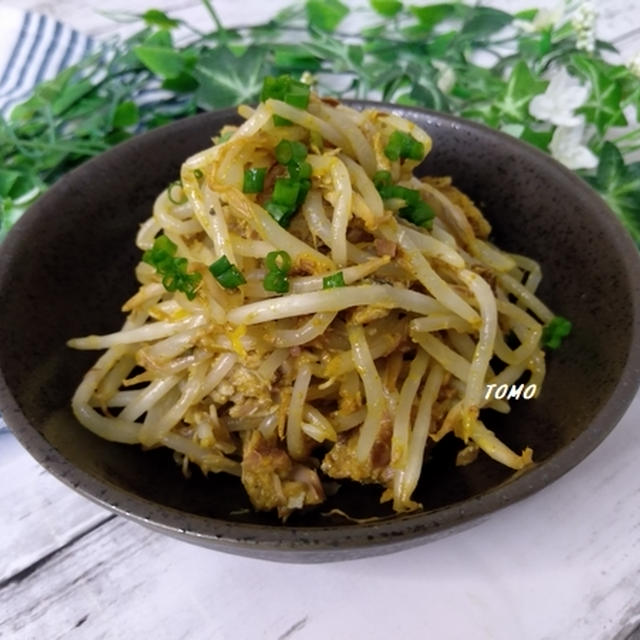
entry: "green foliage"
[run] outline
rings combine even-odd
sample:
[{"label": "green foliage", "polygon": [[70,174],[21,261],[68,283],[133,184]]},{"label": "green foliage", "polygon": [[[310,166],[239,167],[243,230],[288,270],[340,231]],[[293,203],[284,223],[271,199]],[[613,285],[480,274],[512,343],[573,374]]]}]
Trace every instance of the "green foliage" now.
[{"label": "green foliage", "polygon": [[509,77],[504,94],[496,105],[504,122],[524,122],[529,120],[528,106],[534,95],[542,93],[546,87],[548,83],[538,78],[533,74],[525,60],[520,60],[514,66]]},{"label": "green foliage", "polygon": [[627,120],[622,111],[621,104],[623,94],[621,80],[626,74],[625,67],[615,67],[587,57],[583,55],[576,55],[571,58],[572,64],[583,77],[590,82],[591,92],[587,102],[580,110],[586,117],[588,121],[596,126],[599,134],[603,135],[609,127],[627,125]]},{"label": "green foliage", "polygon": [[306,7],[307,15],[310,28],[317,29],[330,32],[334,31],[343,19],[349,12],[349,8],[338,0],[307,0]]},{"label": "green foliage", "polygon": [[402,2],[395,0],[370,0],[370,3],[373,9],[383,16],[386,17],[392,17],[396,15],[401,11],[403,7]]},{"label": "green foliage", "polygon": [[616,212],[632,235],[636,243],[640,244],[640,162],[625,164],[622,154],[616,145],[611,142],[606,142],[603,146],[597,171],[596,176],[587,176],[587,179],[594,188],[598,190],[612,210]]},{"label": "green foliage", "polygon": [[[337,32],[350,12],[345,0],[307,0],[288,7],[263,24],[232,29],[223,27],[210,0],[201,0],[212,21],[211,28],[191,26],[154,8],[137,16],[141,29],[133,37],[111,44],[37,87],[27,101],[14,109],[9,120],[0,118],[0,239],[26,206],[67,170],[129,136],[203,110],[257,102],[265,76],[314,74],[319,91],[342,97],[370,98],[426,107],[466,117],[503,130],[547,152],[556,127],[530,115],[530,101],[546,89],[548,71],[564,67],[591,90],[579,112],[585,116],[589,148],[600,157],[597,170],[578,172],[602,195],[640,245],[640,164],[628,161],[629,154],[640,148],[640,82],[626,67],[606,62],[601,52],[615,52],[613,45],[596,40],[594,54],[579,50],[576,33],[569,19],[538,29],[522,29],[517,21],[534,21],[539,10],[510,13],[455,0],[431,4],[376,0],[357,10],[369,25],[356,34]],[[156,105],[139,105],[136,95],[152,86],[162,86],[170,96]],[[289,165],[290,179],[301,182],[300,195],[305,193],[308,168],[304,161]],[[615,139],[611,128],[627,125],[624,108],[636,113],[629,132]],[[292,207],[271,202],[271,214],[286,224]],[[177,44],[172,35],[177,27],[191,29],[193,36],[186,44]]]}]

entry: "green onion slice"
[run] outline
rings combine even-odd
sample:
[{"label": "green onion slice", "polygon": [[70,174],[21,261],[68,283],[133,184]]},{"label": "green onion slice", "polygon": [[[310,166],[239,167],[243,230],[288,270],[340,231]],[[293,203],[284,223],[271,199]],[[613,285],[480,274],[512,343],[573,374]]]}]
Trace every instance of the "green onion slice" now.
[{"label": "green onion slice", "polygon": [[293,210],[276,203],[270,199],[264,205],[264,207],[273,219],[281,225],[284,229],[288,227],[294,214]]},{"label": "green onion slice", "polygon": [[265,259],[265,266],[269,272],[277,272],[286,275],[290,272],[292,264],[291,256],[286,251],[280,250],[282,251],[273,251],[268,253]]},{"label": "green onion slice", "polygon": [[302,142],[282,139],[275,148],[275,155],[277,160],[280,164],[287,165],[293,161],[300,162],[304,160],[308,153],[307,147]]},{"label": "green onion slice", "polygon": [[142,261],[154,267],[158,274],[162,276],[162,284],[169,292],[181,291],[191,300],[195,297],[197,288],[202,278],[201,273],[187,273],[188,262],[186,258],[174,258],[178,246],[163,234],[155,238],[153,247],[143,253]]},{"label": "green onion slice", "polygon": [[235,265],[231,264],[226,255],[224,255],[209,266],[209,270],[211,273],[221,286],[228,289],[235,288],[242,284],[246,283],[245,278]]},{"label": "green onion slice", "polygon": [[542,339],[543,346],[554,350],[560,347],[563,339],[571,333],[572,327],[572,323],[567,319],[561,316],[556,316],[543,328]]},{"label": "green onion slice", "polygon": [[392,133],[384,150],[385,155],[391,160],[395,161],[401,158],[407,158],[420,161],[424,156],[424,145],[409,134],[397,130]]},{"label": "green onion slice", "polygon": [[177,187],[181,189],[183,188],[182,181],[178,180],[170,183],[167,188],[167,195],[169,200],[174,204],[178,205],[185,204],[188,199],[184,191],[180,200],[175,199],[172,194],[173,189]]},{"label": "green onion slice", "polygon": [[[306,109],[308,105],[310,93],[310,89],[309,85],[295,80],[289,75],[282,75],[277,77],[269,76],[265,77],[260,97],[261,102],[271,98],[283,101],[290,105],[300,109]],[[276,126],[284,126],[292,124],[289,120],[277,115],[273,115],[273,121]]]},{"label": "green onion slice", "polygon": [[289,281],[287,275],[279,271],[269,271],[265,276],[263,283],[264,290],[280,293],[285,293],[289,291]]},{"label": "green onion slice", "polygon": [[290,178],[278,178],[275,182],[272,198],[273,202],[283,207],[290,209],[295,209],[298,200],[301,184],[301,183]]},{"label": "green onion slice", "polygon": [[267,170],[266,168],[249,168],[244,170],[243,193],[261,193],[264,187],[264,182]]},{"label": "green onion slice", "polygon": [[344,279],[343,273],[344,272],[340,271],[336,273],[328,276],[323,277],[323,289],[328,289],[333,288],[342,287],[346,286]]}]

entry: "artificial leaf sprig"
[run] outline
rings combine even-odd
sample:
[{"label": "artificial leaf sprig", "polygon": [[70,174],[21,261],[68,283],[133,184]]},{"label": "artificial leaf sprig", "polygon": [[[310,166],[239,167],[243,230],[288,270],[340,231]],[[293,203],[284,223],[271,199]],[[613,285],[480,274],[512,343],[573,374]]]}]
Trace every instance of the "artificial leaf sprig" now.
[{"label": "artificial leaf sprig", "polygon": [[[320,90],[342,97],[371,98],[436,109],[470,118],[509,133],[548,152],[578,172],[599,191],[640,244],[640,169],[632,154],[640,148],[640,63],[634,60],[627,66],[609,62],[616,48],[595,38],[595,14],[588,0],[566,0],[564,11],[529,10],[515,14],[456,1],[420,6],[393,0],[370,0],[369,8],[352,9],[342,0],[308,0],[285,9],[264,24],[224,29],[210,1],[202,1],[212,20],[209,32],[152,9],[131,19],[140,22],[140,31],[129,39],[112,42],[54,79],[37,87],[31,97],[0,122],[0,239],[26,206],[68,169],[134,134],[202,110],[258,101],[264,76],[289,74],[317,84]],[[364,27],[355,32],[341,30],[355,11]],[[175,33],[192,34],[179,45]]]}]

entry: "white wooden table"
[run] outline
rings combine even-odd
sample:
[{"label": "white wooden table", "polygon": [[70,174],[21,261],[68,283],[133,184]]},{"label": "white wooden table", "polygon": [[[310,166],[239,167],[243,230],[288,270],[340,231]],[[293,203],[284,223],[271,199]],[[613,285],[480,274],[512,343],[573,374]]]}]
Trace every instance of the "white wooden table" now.
[{"label": "white wooden table", "polygon": [[[208,551],[157,534],[108,513],[65,487],[41,469],[9,434],[0,437],[0,638],[53,640],[58,638],[188,640],[230,639],[399,638],[525,640],[623,640],[640,637],[640,569],[640,395],[620,423],[601,446],[579,466],[544,491],[495,514],[474,528],[413,550],[377,558],[317,566],[278,565]],[[95,12],[106,4],[81,0],[8,0],[14,6],[47,12],[89,34],[104,36],[123,29]],[[610,39],[627,33],[640,23],[640,3],[635,0],[600,1],[600,34]],[[213,1],[227,25],[263,20],[285,2],[217,0]],[[178,16],[202,21],[204,13],[197,0],[118,0],[109,3],[108,9],[141,10],[151,7],[174,9]],[[626,56],[640,48],[640,38],[631,36],[618,41]],[[528,7],[536,2],[497,0],[486,4],[513,9]],[[553,6],[553,2],[537,2],[538,6]]]}]

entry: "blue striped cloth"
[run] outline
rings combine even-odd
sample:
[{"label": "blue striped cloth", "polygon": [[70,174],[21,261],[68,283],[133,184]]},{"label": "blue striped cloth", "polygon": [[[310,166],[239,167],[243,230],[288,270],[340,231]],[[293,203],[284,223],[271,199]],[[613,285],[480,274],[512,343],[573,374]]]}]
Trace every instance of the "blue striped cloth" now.
[{"label": "blue striped cloth", "polygon": [[[41,82],[52,78],[65,68],[77,62],[96,46],[94,40],[50,17],[40,14],[15,8],[0,6],[0,114],[6,116],[13,106],[25,100],[29,95],[34,86]],[[0,415],[0,432],[6,430],[6,426]]]},{"label": "blue striped cloth", "polygon": [[11,108],[28,97],[34,86],[43,81],[53,78],[63,69],[75,63],[95,47],[95,41],[53,18],[40,14],[15,8],[0,6],[0,113],[7,115]]}]

